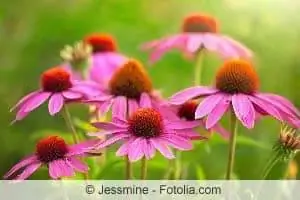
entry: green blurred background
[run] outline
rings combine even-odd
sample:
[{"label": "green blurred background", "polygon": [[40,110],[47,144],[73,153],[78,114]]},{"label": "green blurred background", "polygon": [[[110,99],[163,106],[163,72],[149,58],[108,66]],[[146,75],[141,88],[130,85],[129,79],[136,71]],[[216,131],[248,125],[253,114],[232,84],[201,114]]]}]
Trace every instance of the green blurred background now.
[{"label": "green blurred background", "polygon": [[[121,52],[129,56],[137,58],[147,64],[147,53],[139,51],[139,45],[144,42],[177,32],[180,27],[182,18],[191,12],[204,12],[212,14],[219,19],[222,33],[229,35],[242,42],[254,51],[256,64],[261,80],[261,90],[280,94],[288,98],[299,107],[300,103],[300,14],[300,2],[296,0],[188,0],[184,1],[174,0],[33,0],[14,0],[8,1],[0,0],[0,7],[0,110],[1,114],[0,119],[1,128],[0,141],[0,177],[20,159],[34,150],[36,140],[46,134],[62,132],[63,136],[68,137],[63,119],[59,116],[50,118],[46,105],[31,113],[28,117],[12,126],[8,125],[14,118],[14,113],[9,113],[9,109],[24,95],[36,89],[39,85],[39,75],[46,69],[60,63],[59,52],[65,44],[71,44],[89,33],[98,32],[110,33],[117,38]],[[242,179],[259,179],[263,168],[269,158],[272,146],[279,135],[279,124],[273,120],[268,118],[260,121],[254,129],[249,131],[240,126],[235,169],[236,177]],[[184,179],[219,179],[224,177],[226,167],[227,149],[228,143],[217,136],[213,136],[208,144],[196,143],[194,151],[183,153]],[[174,51],[169,53],[153,67],[148,69],[156,88],[161,89],[166,97],[179,90],[191,85],[193,74],[193,63],[184,59],[179,52]],[[106,165],[97,164],[92,166],[95,178],[104,179],[123,179],[122,171],[124,166],[120,159],[114,157],[111,151]],[[162,179],[169,163],[160,156],[149,162],[149,179]],[[215,55],[210,55],[205,58],[204,78],[205,84],[213,83],[214,73],[222,62]],[[72,113],[83,119],[87,119],[86,111],[74,106]],[[47,171],[44,169],[37,172],[31,179],[48,179]],[[278,166],[273,175],[274,179],[281,177],[282,166]],[[139,162],[135,166],[138,174]],[[225,119],[224,127],[229,127]]]}]

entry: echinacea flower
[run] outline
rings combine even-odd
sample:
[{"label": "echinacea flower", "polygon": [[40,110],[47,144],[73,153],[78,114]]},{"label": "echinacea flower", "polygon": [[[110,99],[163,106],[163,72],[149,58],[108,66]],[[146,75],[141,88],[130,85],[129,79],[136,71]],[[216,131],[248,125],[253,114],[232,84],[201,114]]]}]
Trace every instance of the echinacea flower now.
[{"label": "echinacea flower", "polygon": [[15,121],[21,120],[29,114],[29,113],[37,108],[47,100],[49,99],[48,108],[50,115],[54,115],[60,111],[63,107],[65,103],[77,101],[83,98],[85,93],[81,88],[79,83],[72,80],[70,74],[67,70],[62,67],[54,67],[47,70],[41,75],[41,89],[36,91],[32,92],[21,99],[11,110],[17,109],[17,113],[16,116]]},{"label": "echinacea flower", "polygon": [[80,161],[78,158],[88,156],[89,152],[95,144],[99,142],[98,140],[92,140],[84,142],[79,144],[71,145],[67,145],[65,141],[61,137],[57,136],[49,136],[37,142],[35,153],[29,156],[22,160],[10,169],[4,176],[5,179],[13,179],[22,180],[26,179],[30,176],[39,168],[43,166],[48,167],[50,177],[54,179],[58,179],[62,177],[67,177],[74,176],[76,171],[83,173],[87,173],[88,169],[88,166]]},{"label": "echinacea flower", "polygon": [[[198,104],[199,106],[199,101],[195,100],[190,100],[181,105],[171,105],[166,106],[169,107],[169,112],[167,112],[167,109],[163,110],[168,113],[167,115],[167,117],[172,118],[177,120],[194,121],[198,121],[199,125],[199,127],[204,127],[205,129],[205,120],[204,118],[197,120],[195,120],[195,114]],[[228,139],[229,137],[229,132],[220,125],[218,124],[217,124],[212,127],[213,128],[206,130],[210,132],[213,131],[214,131],[222,136],[223,138]]]},{"label": "echinacea flower", "polygon": [[115,40],[111,35],[105,34],[90,34],[85,37],[83,41],[91,46],[93,54],[91,60],[91,65],[88,74],[89,79],[99,83],[102,83],[108,80],[117,68],[121,66],[127,59],[125,56],[120,53],[117,52],[117,45]]},{"label": "echinacea flower", "polygon": [[95,145],[95,149],[107,147],[119,141],[123,143],[116,153],[117,156],[128,156],[129,160],[132,162],[136,161],[144,157],[149,160],[154,157],[156,150],[157,150],[165,157],[169,159],[173,159],[174,155],[171,150],[170,147],[180,150],[192,150],[192,144],[190,140],[186,135],[190,134],[194,135],[193,128],[199,125],[198,123],[192,122],[173,120],[169,120],[163,117],[163,116],[158,110],[151,108],[147,108],[147,103],[139,109],[131,114],[128,119],[124,118],[117,118],[111,122],[97,122],[93,123],[94,126],[102,130],[95,135],[101,136],[104,134],[108,136],[107,140]]},{"label": "echinacea flower", "polygon": [[158,94],[158,92],[154,90],[150,78],[142,65],[138,61],[134,60],[128,60],[114,72],[111,78],[106,85],[98,84],[93,85],[87,84],[86,90],[90,90],[94,97],[90,97],[89,103],[95,104],[99,108],[99,112],[103,114],[106,113],[112,106],[112,111],[113,115],[126,115],[127,111],[130,114],[139,108],[141,103],[147,102],[151,107],[155,107],[159,105],[162,101]]},{"label": "echinacea flower", "polygon": [[182,33],[180,33],[150,42],[143,45],[143,49],[151,51],[150,62],[156,62],[163,55],[167,52],[173,49],[179,49],[187,55],[193,55],[197,54],[200,50],[205,49],[209,51],[214,52],[224,58],[235,57],[243,57],[248,58],[252,56],[252,52],[240,43],[229,37],[220,33],[219,32],[219,28],[216,19],[211,16],[203,14],[193,14],[185,17],[182,27]]},{"label": "echinacea flower", "polygon": [[207,116],[206,123],[206,128],[212,128],[221,118],[224,114],[226,112],[230,109],[246,128],[253,128],[256,120],[259,115],[269,115],[281,121],[285,121],[291,124],[295,125],[299,124],[300,115],[298,109],[294,107],[290,101],[281,96],[269,93],[262,93],[258,91],[259,85],[259,78],[252,64],[248,61],[239,59],[226,60],[223,66],[221,66],[216,75],[215,86],[213,87],[198,86],[189,88],[179,92],[172,96],[169,103],[176,105],[180,105],[191,99],[198,98],[203,98],[201,102],[197,107],[195,114],[195,119],[200,119]]}]

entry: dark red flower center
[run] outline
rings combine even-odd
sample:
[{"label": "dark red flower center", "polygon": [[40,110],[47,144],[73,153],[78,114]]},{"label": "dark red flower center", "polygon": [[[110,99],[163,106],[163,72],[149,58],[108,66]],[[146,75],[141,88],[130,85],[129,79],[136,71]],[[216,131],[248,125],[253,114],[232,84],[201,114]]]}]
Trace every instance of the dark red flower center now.
[{"label": "dark red flower center", "polygon": [[129,126],[128,130],[129,132],[137,137],[151,138],[159,136],[163,131],[163,120],[161,114],[157,111],[151,108],[143,108],[138,110],[130,116],[128,122],[129,122]]},{"label": "dark red flower center", "polygon": [[236,59],[232,59],[232,60],[225,61],[224,65],[220,67],[216,75],[216,88],[226,93],[233,94],[238,93],[251,94],[257,91],[259,87],[259,78],[254,68],[250,62],[245,60]]},{"label": "dark red flower center", "polygon": [[60,67],[54,67],[44,72],[41,77],[41,84],[44,91],[53,92],[61,92],[67,90],[72,87],[72,85],[69,72],[67,72],[64,68]]},{"label": "dark red flower center", "polygon": [[185,119],[189,121],[191,121],[195,120],[195,112],[197,108],[198,104],[198,102],[194,100],[189,100],[191,101],[188,101],[179,107],[178,112],[177,114],[180,118]]},{"label": "dark red flower center", "polygon": [[117,46],[115,40],[111,35],[103,34],[93,34],[89,35],[84,38],[84,42],[92,46],[93,52],[93,53],[110,52],[114,52],[117,50]]},{"label": "dark red flower center", "polygon": [[48,163],[53,161],[56,160],[64,158],[67,153],[68,153],[68,149],[67,145],[63,139],[58,136],[49,136],[49,137],[42,139],[37,143],[36,148],[36,153],[40,161],[44,163]]},{"label": "dark red flower center", "polygon": [[147,73],[143,67],[138,61],[134,60],[129,60],[122,66],[116,71],[109,82],[110,93],[116,96],[126,96],[127,98],[138,99],[139,99],[141,94],[145,92],[146,93],[150,93],[152,90],[152,83]]},{"label": "dark red flower center", "polygon": [[211,16],[202,14],[192,14],[194,15],[190,15],[185,18],[182,26],[182,30],[183,32],[200,33],[206,33],[204,32],[213,33],[217,33],[218,31],[218,26],[217,22],[215,18]]}]

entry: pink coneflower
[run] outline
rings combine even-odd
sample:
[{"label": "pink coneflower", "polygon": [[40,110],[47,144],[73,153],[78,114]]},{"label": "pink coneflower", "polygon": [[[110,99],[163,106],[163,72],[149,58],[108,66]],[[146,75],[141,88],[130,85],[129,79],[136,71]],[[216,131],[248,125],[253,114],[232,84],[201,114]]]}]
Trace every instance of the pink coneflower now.
[{"label": "pink coneflower", "polygon": [[37,142],[36,148],[36,152],[22,160],[17,164],[8,172],[4,176],[5,179],[13,179],[22,180],[26,179],[30,176],[39,168],[46,165],[49,169],[49,174],[51,178],[56,179],[63,177],[75,176],[75,171],[87,173],[89,167],[77,158],[87,156],[92,148],[99,140],[91,140],[83,143],[72,145],[67,145],[64,140],[58,136],[49,136]]},{"label": "pink coneflower", "polygon": [[120,53],[117,52],[117,45],[115,40],[111,35],[105,34],[93,34],[89,35],[84,38],[84,42],[92,46],[93,53],[91,61],[91,67],[88,74],[89,78],[94,81],[100,83],[106,82],[111,76],[117,68],[121,66],[127,59],[125,56]]},{"label": "pink coneflower", "polygon": [[[173,111],[173,116],[169,116],[172,115],[171,113],[169,113],[168,117],[173,117],[174,119],[190,121],[195,121],[195,114],[197,108],[199,104],[199,101],[195,100],[190,100],[181,105],[177,105],[171,106],[172,111]],[[228,139],[229,137],[229,132],[222,127],[221,125],[217,124],[212,127],[213,128],[206,130],[210,132],[214,131],[220,134],[223,138]],[[203,118],[199,120],[196,120],[197,121],[199,122],[199,127],[205,127],[205,119]]]},{"label": "pink coneflower", "polygon": [[75,82],[70,78],[70,74],[67,70],[62,67],[54,67],[44,72],[41,76],[41,89],[36,91],[32,92],[21,99],[12,109],[13,110],[17,109],[17,113],[15,121],[23,119],[25,117],[32,111],[49,99],[48,108],[50,115],[54,115],[60,111],[65,103],[76,101],[82,98],[85,91],[82,90],[79,83]]},{"label": "pink coneflower", "polygon": [[86,89],[91,90],[91,94],[99,95],[97,97],[93,97],[89,102],[97,105],[100,113],[106,113],[111,106],[112,108],[113,115],[126,115],[126,112],[130,113],[134,112],[138,107],[139,109],[141,103],[146,102],[152,107],[156,107],[160,104],[161,100],[157,93],[154,89],[151,81],[147,73],[142,65],[138,61],[134,60],[128,60],[120,67],[114,72],[111,78],[106,85],[87,85]]},{"label": "pink coneflower", "polygon": [[136,161],[144,157],[148,160],[154,157],[156,150],[157,150],[165,157],[169,159],[173,159],[174,155],[169,147],[172,147],[179,150],[192,150],[192,142],[186,137],[191,131],[193,135],[193,128],[197,126],[199,123],[164,119],[162,115],[158,110],[151,108],[141,108],[131,114],[128,119],[120,118],[115,119],[114,122],[97,122],[92,124],[96,127],[103,130],[96,134],[100,136],[104,134],[109,136],[107,140],[96,145],[95,148],[103,148],[111,145],[119,141],[123,141],[122,145],[118,150],[116,154],[118,156],[128,156],[129,160],[132,162]]},{"label": "pink coneflower", "polygon": [[286,98],[270,93],[261,93],[258,91],[259,83],[259,78],[254,68],[250,62],[238,59],[233,59],[225,62],[223,66],[218,71],[216,77],[216,83],[215,87],[210,87],[198,86],[189,88],[177,93],[171,97],[170,102],[176,105],[180,105],[189,100],[198,97],[203,99],[197,108],[195,114],[196,120],[207,116],[206,124],[206,128],[211,128],[218,122],[226,111],[231,108],[234,113],[246,128],[253,128],[258,115],[270,115],[281,121],[286,121],[293,124],[299,123],[299,112]]},{"label": "pink coneflower", "polygon": [[161,56],[167,52],[173,49],[178,49],[182,50],[185,54],[190,55],[196,55],[200,50],[205,49],[209,51],[215,52],[224,58],[233,57],[251,57],[252,54],[250,50],[249,50],[240,43],[236,41],[229,37],[219,33],[219,29],[218,24],[215,18],[211,16],[203,14],[193,14],[185,17],[182,27],[182,33],[180,33],[144,44],[143,49],[148,49],[152,51],[150,58],[150,62],[155,62],[160,59]]}]

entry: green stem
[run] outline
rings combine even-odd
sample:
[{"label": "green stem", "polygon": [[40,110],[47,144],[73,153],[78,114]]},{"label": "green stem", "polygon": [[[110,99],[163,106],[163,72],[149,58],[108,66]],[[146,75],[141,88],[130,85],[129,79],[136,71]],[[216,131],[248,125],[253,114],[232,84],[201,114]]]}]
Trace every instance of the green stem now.
[{"label": "green stem", "polygon": [[202,80],[202,72],[203,56],[203,50],[199,50],[196,54],[196,61],[194,75],[194,85],[196,86],[201,84]]},{"label": "green stem", "polygon": [[176,159],[174,161],[174,178],[175,180],[179,180],[181,177],[182,172],[181,159],[181,151],[176,150],[175,155],[176,153]]},{"label": "green stem", "polygon": [[79,141],[77,137],[77,133],[74,125],[73,124],[70,113],[67,107],[68,106],[64,106],[63,108],[64,114],[64,118],[66,123],[68,127],[71,132],[73,138],[74,144],[78,144]]},{"label": "green stem", "polygon": [[231,134],[229,144],[229,148],[228,161],[227,168],[226,179],[229,180],[232,178],[232,174],[234,165],[235,155],[236,144],[237,130],[237,119],[234,113],[235,112],[231,112]]},{"label": "green stem", "polygon": [[146,180],[147,172],[147,160],[144,156],[141,161],[141,180]]},{"label": "green stem", "polygon": [[266,180],[267,177],[270,173],[273,168],[278,162],[280,160],[277,156],[270,162],[268,162],[268,164],[266,168],[262,177],[262,180]]},{"label": "green stem", "polygon": [[132,178],[132,165],[127,155],[125,158],[125,163],[126,165],[125,170],[126,168],[125,175],[126,180],[131,180]]}]

